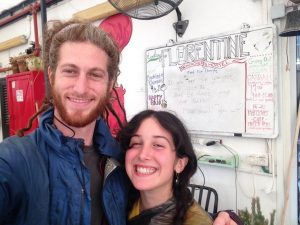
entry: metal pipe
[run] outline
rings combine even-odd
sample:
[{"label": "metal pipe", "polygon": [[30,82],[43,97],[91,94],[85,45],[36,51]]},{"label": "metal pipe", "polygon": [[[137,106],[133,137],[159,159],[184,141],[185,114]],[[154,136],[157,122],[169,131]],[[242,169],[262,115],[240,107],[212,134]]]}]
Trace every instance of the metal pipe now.
[{"label": "metal pipe", "polygon": [[31,5],[30,5],[26,7],[19,12],[18,12],[15,14],[5,19],[0,20],[0,27],[19,18],[25,15],[30,13],[31,11]]},{"label": "metal pipe", "polygon": [[[44,41],[45,29],[45,28],[47,21],[47,16],[45,0],[40,0],[41,19],[42,31],[42,41]],[[48,75],[47,65],[43,64],[44,66],[43,71],[44,69],[44,73],[45,91],[45,96],[49,96],[50,94],[49,84]],[[44,44],[42,46],[44,49]],[[44,50],[43,51],[44,53]]]},{"label": "metal pipe", "polygon": [[13,68],[11,67],[1,67],[0,69],[0,73],[9,71]]},{"label": "metal pipe", "polygon": [[[15,11],[15,10],[10,12],[11,16],[6,17],[8,18],[0,19],[0,28],[5,25],[11,22],[27,15],[28,14],[30,14],[32,10],[32,4],[25,6],[23,9]],[[45,0],[43,1],[44,5],[51,5],[61,1],[63,0]],[[39,1],[37,1],[34,3],[36,6],[38,11],[40,10],[41,4]]]},{"label": "metal pipe", "polygon": [[45,0],[40,0],[40,7],[41,13],[42,29],[43,34],[42,32],[43,36],[44,35],[45,27],[46,22],[47,24],[47,18],[46,5]]},{"label": "metal pipe", "polygon": [[36,56],[39,56],[40,52],[40,47],[38,35],[38,31],[37,16],[37,12],[39,8],[39,5],[36,1],[36,3],[32,5],[32,13],[33,17],[34,29],[35,45],[34,52],[33,54]]}]

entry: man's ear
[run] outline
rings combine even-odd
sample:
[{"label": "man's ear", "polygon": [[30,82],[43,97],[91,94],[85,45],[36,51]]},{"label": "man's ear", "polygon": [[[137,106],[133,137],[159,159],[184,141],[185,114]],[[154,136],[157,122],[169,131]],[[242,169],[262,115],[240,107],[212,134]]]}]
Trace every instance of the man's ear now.
[{"label": "man's ear", "polygon": [[177,173],[181,173],[184,169],[188,162],[188,158],[186,157],[182,157],[184,158],[178,158],[175,166],[175,172]]},{"label": "man's ear", "polygon": [[54,77],[52,76],[54,76],[53,72],[49,66],[48,67],[48,75],[49,83],[52,87],[53,85]]},{"label": "man's ear", "polygon": [[108,88],[109,88],[109,92],[110,94],[112,90],[116,83],[116,80],[114,79],[112,80],[111,81]]}]

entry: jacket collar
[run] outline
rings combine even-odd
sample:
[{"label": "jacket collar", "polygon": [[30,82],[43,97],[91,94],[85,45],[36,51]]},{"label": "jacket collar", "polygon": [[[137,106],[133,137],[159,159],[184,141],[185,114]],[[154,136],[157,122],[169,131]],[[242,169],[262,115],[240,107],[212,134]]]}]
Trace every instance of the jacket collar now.
[{"label": "jacket collar", "polygon": [[[54,110],[53,106],[45,112],[44,112],[40,119],[39,127],[39,131],[41,132],[43,136],[47,138],[46,142],[55,149],[62,149],[66,148],[75,150],[76,146],[83,148],[83,139],[78,139],[64,136],[61,131],[60,131],[53,126]],[[96,122],[95,130],[93,135],[93,139],[94,145],[100,154],[117,159],[118,161],[122,161],[124,157],[124,154],[120,147],[119,143],[113,138],[108,127],[105,122],[101,117]]]}]

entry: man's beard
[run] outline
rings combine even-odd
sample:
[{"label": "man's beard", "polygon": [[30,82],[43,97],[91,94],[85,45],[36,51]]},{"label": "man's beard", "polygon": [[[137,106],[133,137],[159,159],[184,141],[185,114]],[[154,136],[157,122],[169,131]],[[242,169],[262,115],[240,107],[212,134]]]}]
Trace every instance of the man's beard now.
[{"label": "man's beard", "polygon": [[68,113],[66,109],[61,100],[61,96],[54,90],[52,85],[51,92],[52,90],[53,102],[55,108],[58,112],[61,118],[67,125],[78,128],[83,127],[89,124],[94,121],[101,115],[103,115],[105,109],[109,101],[109,91],[108,91],[104,94],[106,95],[101,97],[98,101],[98,106],[93,109],[87,115],[83,116],[83,112],[79,111],[71,115],[69,114]]}]

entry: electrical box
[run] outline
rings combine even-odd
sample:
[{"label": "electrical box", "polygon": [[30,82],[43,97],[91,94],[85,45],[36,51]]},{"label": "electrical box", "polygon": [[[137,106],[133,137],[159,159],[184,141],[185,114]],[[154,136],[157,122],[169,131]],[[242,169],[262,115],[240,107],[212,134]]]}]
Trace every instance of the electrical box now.
[{"label": "electrical box", "polygon": [[202,155],[202,156],[198,158],[198,162],[204,164],[214,165],[217,166],[233,168],[238,168],[239,164],[239,159],[238,155],[234,154],[235,155],[226,155],[228,156],[222,155]]},{"label": "electrical box", "polygon": [[[25,72],[9,75],[6,78],[8,101],[9,123],[9,134],[14,136],[19,129],[24,128],[28,126],[29,119],[35,114],[41,105],[45,94],[45,90],[44,73],[41,71],[28,71]],[[27,133],[33,130],[38,127],[38,123],[37,119],[35,119],[30,130],[25,133]]]}]

